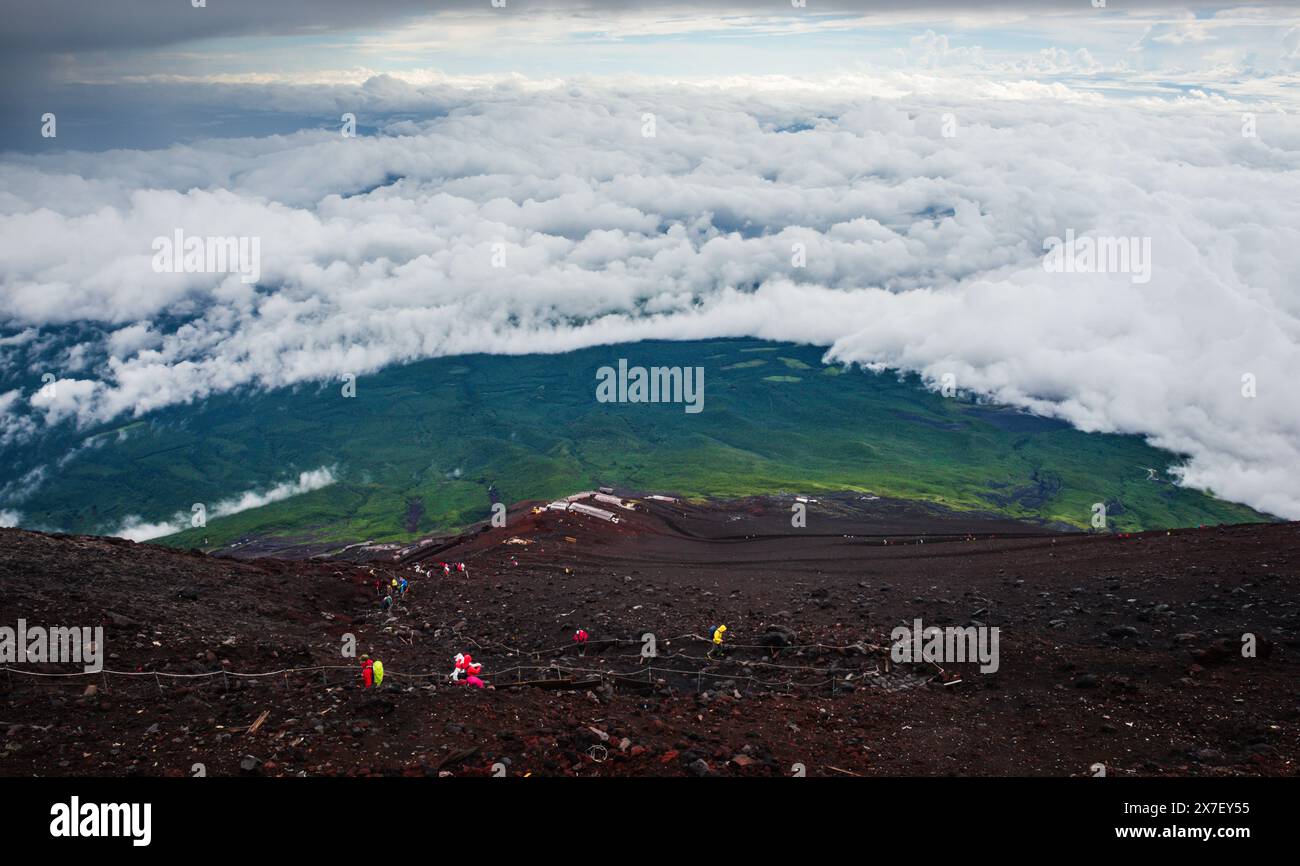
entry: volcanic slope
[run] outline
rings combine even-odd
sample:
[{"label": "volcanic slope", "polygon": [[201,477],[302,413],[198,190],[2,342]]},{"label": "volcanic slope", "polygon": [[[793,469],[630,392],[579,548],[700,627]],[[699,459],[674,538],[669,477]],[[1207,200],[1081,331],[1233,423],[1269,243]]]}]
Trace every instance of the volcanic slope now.
[{"label": "volcanic slope", "polygon": [[[640,498],[635,511],[606,505],[621,521],[518,505],[502,528],[486,528],[428,556],[369,562],[221,559],[108,539],[0,530],[0,624],[103,626],[107,673],[53,678],[79,666],[11,663],[0,681],[0,773],[11,775],[186,775],[200,762],[209,775],[488,775],[498,763],[511,775],[786,775],[799,763],[809,775],[990,774],[1089,775],[1099,762],[1110,775],[1293,774],[1300,751],[1297,711],[1300,525],[1278,523],[1125,535],[1066,534],[909,503],[845,495],[808,502],[807,528],[792,528],[790,496],[697,505]],[[975,664],[896,664],[889,661],[890,631],[918,619],[928,626],[988,625],[1000,628],[998,670],[981,674]],[[361,689],[357,661],[341,654],[349,635],[388,669],[382,689]],[[483,664],[488,690],[445,683],[458,651]],[[406,576],[413,588],[391,613],[380,611],[374,584]],[[724,656],[711,660],[704,636],[717,624],[728,625]],[[438,561],[466,563],[466,573],[443,577]],[[578,627],[591,635],[584,655],[571,639]],[[1255,657],[1242,657],[1242,635],[1256,639]],[[656,657],[642,658],[646,634],[655,635]]]}]

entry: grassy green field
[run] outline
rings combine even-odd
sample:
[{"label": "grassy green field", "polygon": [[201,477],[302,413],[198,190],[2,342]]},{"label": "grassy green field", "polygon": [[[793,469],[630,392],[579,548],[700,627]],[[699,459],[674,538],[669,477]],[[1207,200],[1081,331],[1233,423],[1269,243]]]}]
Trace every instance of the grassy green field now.
[{"label": "grassy green field", "polygon": [[[338,483],[281,502],[217,519],[165,539],[170,544],[214,548],[254,534],[335,541],[408,540],[488,518],[491,488],[505,502],[557,496],[603,484],[697,496],[852,490],[1087,527],[1093,502],[1108,502],[1110,529],[1128,530],[1267,519],[1251,509],[1149,478],[1143,466],[1163,470],[1179,459],[1134,437],[1083,433],[1056,422],[926,391],[914,381],[824,365],[818,348],[745,340],[640,343],[547,356],[466,356],[420,362],[359,379],[355,398],[342,397],[341,384],[228,395],[96,431],[95,445],[69,460],[21,507],[25,524],[89,533],[112,529],[128,514],[155,521],[250,490],[260,490],[321,466],[335,467]],[[603,404],[595,401],[596,369],[621,358],[645,366],[703,366],[705,381],[704,411],[688,415],[680,404]],[[44,445],[52,458],[61,443]]]}]

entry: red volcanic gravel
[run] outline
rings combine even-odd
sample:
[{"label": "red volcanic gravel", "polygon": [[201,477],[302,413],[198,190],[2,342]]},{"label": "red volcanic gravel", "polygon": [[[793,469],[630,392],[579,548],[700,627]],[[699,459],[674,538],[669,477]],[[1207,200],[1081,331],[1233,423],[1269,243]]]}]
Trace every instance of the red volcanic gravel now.
[{"label": "red volcanic gravel", "polygon": [[[808,528],[791,528],[789,496],[697,505],[645,501],[616,525],[583,515],[515,508],[506,527],[471,533],[420,561],[437,573],[416,575],[413,561],[235,560],[116,540],[0,530],[0,626],[104,626],[104,668],[118,673],[56,678],[28,674],[79,671],[78,665],[26,663],[0,674],[0,775],[191,775],[199,763],[208,775],[790,775],[801,767],[807,775],[1091,775],[1100,763],[1109,775],[1293,775],[1299,755],[1300,523],[1218,527],[1118,536],[1077,534],[848,494],[808,503]],[[975,665],[896,664],[889,660],[890,631],[919,619],[926,625],[999,627],[999,670],[981,674]],[[373,581],[410,578],[412,592],[389,613],[379,611]],[[489,689],[448,684],[455,653],[471,653]],[[384,662],[383,687],[362,689],[359,659],[364,652]],[[722,659],[708,659],[705,637],[716,624],[728,625]],[[438,561],[466,562],[468,572],[443,578]],[[640,656],[646,633],[655,635],[657,658]],[[571,638],[578,627],[591,635],[584,656]],[[1255,658],[1241,653],[1245,633],[1256,636]],[[342,655],[351,634],[357,657]]]}]

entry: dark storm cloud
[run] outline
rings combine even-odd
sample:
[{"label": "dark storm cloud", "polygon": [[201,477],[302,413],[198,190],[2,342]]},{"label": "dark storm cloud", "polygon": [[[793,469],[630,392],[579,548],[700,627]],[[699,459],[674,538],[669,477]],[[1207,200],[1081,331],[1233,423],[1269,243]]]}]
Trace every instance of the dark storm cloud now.
[{"label": "dark storm cloud", "polygon": [[248,35],[284,35],[321,33],[345,28],[380,26],[442,8],[466,8],[470,3],[433,3],[428,0],[273,0],[208,0],[205,8],[194,8],[189,0],[116,0],[110,3],[97,3],[86,0],[42,0],[38,3],[21,0],[0,0],[5,25],[0,41],[7,51],[32,54],[146,48],[217,37]]},{"label": "dark storm cloud", "polygon": [[[0,0],[5,27],[0,34],[0,44],[7,53],[35,54],[149,48],[208,38],[253,35],[308,35],[350,29],[379,29],[411,18],[447,12],[463,13],[478,10],[488,13],[570,12],[598,20],[604,15],[614,18],[622,12],[680,14],[728,13],[742,15],[927,12],[977,14],[981,11],[1045,14],[1086,10],[1090,0],[1006,0],[984,3],[967,0],[810,0],[805,9],[795,9],[788,0],[707,0],[689,3],[675,0],[510,0],[505,9],[494,9],[488,0],[366,0],[207,0],[206,8],[194,9],[189,0],[115,0],[109,4],[83,0],[42,0],[39,4],[22,0]],[[1156,0],[1109,0],[1108,11],[1119,12],[1203,5]],[[1257,4],[1232,2],[1212,4],[1209,8],[1227,8]]]}]

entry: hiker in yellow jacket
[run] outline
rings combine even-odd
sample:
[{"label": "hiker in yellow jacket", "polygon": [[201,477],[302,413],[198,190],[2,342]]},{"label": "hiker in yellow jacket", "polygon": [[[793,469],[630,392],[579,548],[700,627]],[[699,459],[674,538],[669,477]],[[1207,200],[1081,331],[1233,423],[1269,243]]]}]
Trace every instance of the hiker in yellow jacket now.
[{"label": "hiker in yellow jacket", "polygon": [[373,674],[375,687],[380,687],[384,676],[384,670],[382,662],[376,659],[373,664]]},{"label": "hiker in yellow jacket", "polygon": [[727,630],[726,625],[717,625],[712,632],[712,645],[706,655],[712,658],[715,651],[721,652],[724,634]]}]

